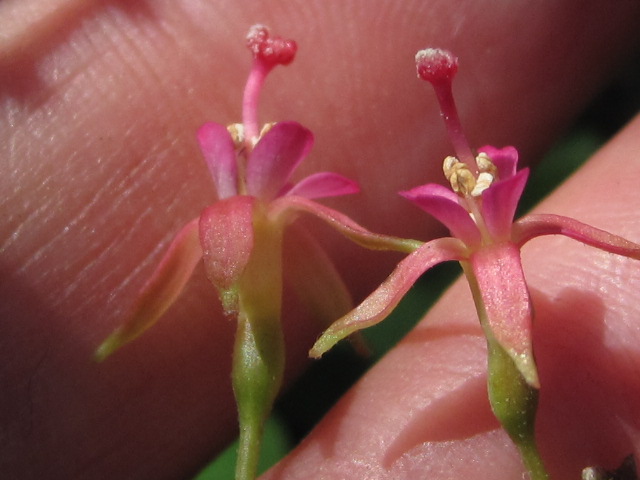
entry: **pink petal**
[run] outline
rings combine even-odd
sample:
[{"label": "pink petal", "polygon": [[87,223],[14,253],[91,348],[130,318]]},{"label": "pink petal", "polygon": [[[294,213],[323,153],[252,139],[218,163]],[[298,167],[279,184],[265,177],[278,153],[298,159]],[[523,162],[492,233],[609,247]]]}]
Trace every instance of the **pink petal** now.
[{"label": "pink petal", "polygon": [[136,338],[157,321],[175,301],[183,289],[198,262],[202,257],[202,250],[200,246],[198,235],[198,219],[194,219],[181,230],[172,242],[167,252],[150,278],[141,290],[129,319],[106,339],[97,350],[95,355],[97,359],[101,361],[122,345]]},{"label": "pink petal", "polygon": [[518,158],[518,152],[513,146],[509,146],[499,149],[488,145],[478,149],[478,152],[484,152],[489,156],[498,170],[498,179],[503,180],[510,178],[516,174]]},{"label": "pink petal", "polygon": [[549,214],[530,214],[517,221],[513,226],[513,240],[519,247],[531,239],[539,236],[561,234],[602,250],[634,259],[640,259],[640,246],[621,237],[578,221],[568,217]]},{"label": "pink petal", "polygon": [[400,195],[406,198],[434,217],[446,226],[454,237],[458,238],[471,248],[480,244],[480,234],[475,223],[465,208],[460,205],[458,201],[458,196],[451,190],[441,185],[435,184],[428,184],[411,189],[408,191],[400,192]]},{"label": "pink petal", "polygon": [[258,142],[250,155],[247,163],[246,180],[248,193],[263,200],[268,201],[276,197],[289,179],[293,171],[307,155],[313,144],[313,136],[311,132],[296,122],[281,122],[274,125]]},{"label": "pink petal", "polygon": [[532,349],[532,307],[520,259],[519,248],[512,243],[502,243],[479,249],[471,255],[470,262],[477,286],[470,282],[472,290],[477,288],[483,304],[477,308],[483,328],[487,328],[509,355],[529,385],[538,388],[539,382]]},{"label": "pink petal", "polygon": [[347,216],[335,210],[303,197],[288,195],[277,199],[270,204],[268,214],[273,222],[287,222],[295,215],[302,212],[311,214],[324,221],[340,233],[354,242],[366,248],[376,250],[389,250],[410,253],[420,247],[423,243],[418,241],[383,235],[371,232],[358,224]]},{"label": "pink petal", "polygon": [[224,310],[228,313],[236,312],[237,293],[235,287],[249,260],[254,241],[253,236],[253,217],[255,198],[247,196],[235,196],[216,203],[204,210],[200,218],[200,240],[202,245],[205,267],[208,278],[219,291]]},{"label": "pink petal", "polygon": [[431,267],[448,260],[460,260],[464,258],[465,247],[459,240],[451,238],[442,238],[428,242],[401,261],[386,281],[368,297],[355,309],[329,327],[316,342],[310,351],[310,356],[317,358],[334,346],[340,340],[357,331],[378,323],[388,316],[420,276]]},{"label": "pink petal", "polygon": [[499,241],[509,239],[511,235],[511,228],[517,206],[527,181],[528,175],[528,169],[523,169],[510,178],[496,182],[482,193],[482,214],[486,225],[492,238]]},{"label": "pink petal", "polygon": [[235,148],[233,141],[225,126],[212,122],[207,122],[198,131],[197,138],[206,163],[213,179],[219,199],[227,198],[237,194],[237,168]]},{"label": "pink petal", "polygon": [[288,195],[295,195],[311,199],[345,195],[349,194],[358,193],[360,190],[357,183],[345,177],[335,173],[329,172],[319,172],[306,177],[296,184],[285,193]]}]

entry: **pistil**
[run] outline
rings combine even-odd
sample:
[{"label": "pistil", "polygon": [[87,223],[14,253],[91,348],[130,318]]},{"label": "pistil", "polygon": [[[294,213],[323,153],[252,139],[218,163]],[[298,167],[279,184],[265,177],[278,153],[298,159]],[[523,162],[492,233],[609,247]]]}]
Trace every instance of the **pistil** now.
[{"label": "pistil", "polygon": [[457,59],[450,52],[439,49],[428,48],[417,53],[415,59],[419,77],[431,83],[435,91],[440,106],[441,114],[444,120],[447,131],[458,159],[473,169],[474,176],[478,176],[478,169],[473,155],[461,125],[452,92],[452,81],[458,69]]},{"label": "pistil", "polygon": [[244,131],[244,137],[245,147],[249,153],[259,138],[258,106],[260,94],[267,76],[272,67],[267,65],[256,57],[245,86],[243,100],[243,114],[242,112]]},{"label": "pistil", "polygon": [[428,48],[417,53],[415,59],[419,77],[431,83],[435,91],[439,103],[442,116],[456,155],[445,158],[443,166],[443,171],[453,190],[460,198],[460,202],[466,209],[478,227],[485,244],[492,243],[492,239],[482,216],[481,203],[481,194],[496,180],[497,170],[489,157],[484,153],[474,156],[462,129],[452,91],[452,81],[458,69],[457,58],[447,51],[439,49]]},{"label": "pistil", "polygon": [[255,25],[250,30],[247,36],[247,46],[252,51],[254,59],[252,67],[245,86],[243,99],[242,114],[244,129],[244,139],[247,152],[251,152],[260,135],[260,128],[258,118],[259,97],[266,78],[270,71],[277,65],[287,65],[294,59],[297,49],[295,41],[278,37],[270,37],[268,29],[262,25]]}]

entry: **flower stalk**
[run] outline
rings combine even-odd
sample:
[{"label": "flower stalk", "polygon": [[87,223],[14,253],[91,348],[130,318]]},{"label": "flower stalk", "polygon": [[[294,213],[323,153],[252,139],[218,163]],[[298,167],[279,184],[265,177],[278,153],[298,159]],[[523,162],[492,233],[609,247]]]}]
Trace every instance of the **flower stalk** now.
[{"label": "flower stalk", "polygon": [[[535,420],[537,411],[539,392],[537,387],[532,386],[531,382],[527,381],[514,361],[497,340],[494,336],[490,328],[484,328],[487,344],[488,360],[487,364],[488,374],[487,386],[490,404],[493,412],[518,449],[526,469],[529,471],[531,480],[547,480],[549,476],[539,453],[535,439]],[[469,262],[460,262],[468,282],[480,321],[481,326],[488,325],[489,316],[486,310],[485,295]],[[529,292],[523,292],[527,297]]]},{"label": "flower stalk", "polygon": [[239,293],[237,327],[233,358],[232,381],[237,404],[240,428],[238,456],[236,475],[236,480],[251,480],[256,477],[261,441],[265,422],[271,411],[275,398],[281,387],[285,362],[284,339],[281,326],[282,266],[281,252],[282,234],[281,230],[273,227],[263,213],[255,212],[253,223],[255,240],[249,261],[238,287]]},{"label": "flower stalk", "polygon": [[523,462],[530,475],[531,480],[547,480],[549,477],[537,447],[535,436],[535,421],[538,403],[539,390],[533,387],[526,381],[513,361],[507,353],[495,339],[487,338],[488,356],[488,390],[490,403],[494,414],[519,450]]}]

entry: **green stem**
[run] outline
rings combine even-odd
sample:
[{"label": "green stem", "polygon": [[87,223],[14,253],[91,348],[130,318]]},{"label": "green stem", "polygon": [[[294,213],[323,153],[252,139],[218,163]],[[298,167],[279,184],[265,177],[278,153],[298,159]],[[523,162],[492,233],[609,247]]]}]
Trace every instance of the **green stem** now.
[{"label": "green stem", "polygon": [[249,262],[238,285],[239,301],[238,324],[234,352],[232,378],[238,411],[240,431],[238,458],[236,468],[236,480],[254,480],[257,474],[264,424],[271,411],[276,396],[281,386],[284,368],[284,340],[280,321],[282,285],[281,250],[282,232],[278,225],[270,224],[257,207],[254,218],[254,245]]},{"label": "green stem", "polygon": [[284,363],[283,342],[280,328],[263,328],[256,330],[248,319],[239,319],[235,348],[232,376],[238,411],[240,430],[238,456],[236,468],[236,480],[252,480],[256,478],[265,421],[271,412],[272,406],[281,384]]},{"label": "green stem", "polygon": [[541,458],[535,440],[535,420],[538,402],[538,390],[530,386],[523,377],[510,356],[494,339],[488,337],[488,384],[490,404],[494,413],[519,450],[522,460],[530,475],[531,480],[548,480],[549,476]]},{"label": "green stem", "polygon": [[514,360],[496,339],[490,327],[488,315],[477,278],[469,262],[460,262],[468,281],[479,318],[487,340],[488,352],[488,388],[490,404],[494,414],[519,450],[524,465],[528,471],[531,480],[548,480],[550,477],[544,466],[535,441],[535,420],[538,403],[538,390],[529,384],[516,364]]}]

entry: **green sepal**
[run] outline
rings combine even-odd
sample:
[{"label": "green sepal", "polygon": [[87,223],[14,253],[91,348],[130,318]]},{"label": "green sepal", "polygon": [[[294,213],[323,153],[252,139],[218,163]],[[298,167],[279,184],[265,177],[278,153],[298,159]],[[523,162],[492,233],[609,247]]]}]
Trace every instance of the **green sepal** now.
[{"label": "green sepal", "polygon": [[537,448],[535,437],[535,421],[538,403],[538,390],[530,385],[526,380],[512,358],[494,338],[488,338],[488,387],[490,404],[495,415],[504,429],[508,434],[519,450],[524,463],[530,474],[531,480],[545,480],[549,478]]},{"label": "green sepal", "polygon": [[237,405],[240,431],[238,458],[236,469],[236,480],[253,480],[256,474],[265,422],[272,409],[273,403],[282,383],[285,359],[284,342],[280,318],[282,291],[282,227],[268,220],[258,204],[253,211],[253,243],[250,257],[235,286],[238,296],[237,329],[233,359],[232,380]]}]

